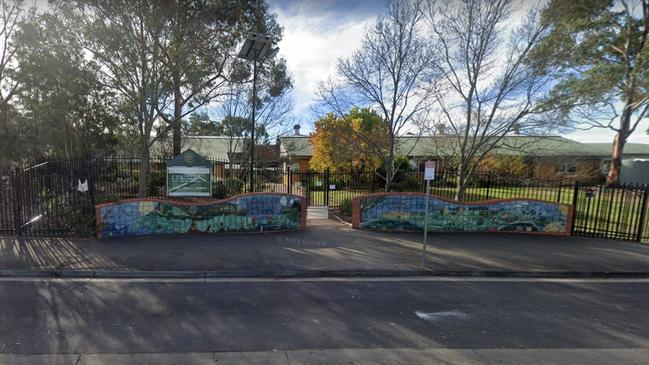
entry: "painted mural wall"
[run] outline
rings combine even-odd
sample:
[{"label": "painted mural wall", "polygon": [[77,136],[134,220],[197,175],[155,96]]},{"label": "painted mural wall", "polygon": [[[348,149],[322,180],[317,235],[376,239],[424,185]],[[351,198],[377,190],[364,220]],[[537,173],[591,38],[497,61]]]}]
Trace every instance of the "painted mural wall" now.
[{"label": "painted mural wall", "polygon": [[[568,235],[570,231],[572,209],[569,205],[536,200],[518,199],[493,200],[474,203],[466,203],[446,200],[430,195],[428,231],[445,232],[494,232],[498,231],[505,232],[538,233],[561,235]],[[353,228],[396,231],[423,231],[425,216],[425,195],[416,193],[380,193],[355,197],[353,203]]]},{"label": "painted mural wall", "polygon": [[181,234],[195,232],[215,233],[220,232],[249,232],[290,230],[303,228],[306,220],[306,209],[303,197],[286,194],[257,193],[238,196],[223,200],[211,202],[190,202],[156,199],[130,199],[96,206],[97,238],[132,236],[174,234]]}]

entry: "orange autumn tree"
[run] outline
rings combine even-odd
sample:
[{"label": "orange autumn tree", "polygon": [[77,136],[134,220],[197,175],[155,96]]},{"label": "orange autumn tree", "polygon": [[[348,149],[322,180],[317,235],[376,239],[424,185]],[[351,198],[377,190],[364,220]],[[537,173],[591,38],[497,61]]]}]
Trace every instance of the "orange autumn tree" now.
[{"label": "orange autumn tree", "polygon": [[318,170],[324,170],[328,168],[333,171],[346,171],[363,168],[368,169],[375,169],[380,168],[383,162],[382,156],[385,156],[388,146],[388,136],[380,117],[373,110],[354,108],[341,119],[330,113],[315,122],[316,131],[310,136],[313,148],[313,156],[310,162],[310,168]]}]

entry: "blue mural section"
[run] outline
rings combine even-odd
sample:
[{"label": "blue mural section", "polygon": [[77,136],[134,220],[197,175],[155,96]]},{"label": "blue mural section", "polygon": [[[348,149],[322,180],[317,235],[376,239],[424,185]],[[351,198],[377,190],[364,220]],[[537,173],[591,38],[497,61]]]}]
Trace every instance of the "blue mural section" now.
[{"label": "blue mural section", "polygon": [[[452,232],[460,231],[473,232],[490,232],[499,231],[562,234],[569,234],[570,207],[566,205],[548,202],[521,199],[517,200],[486,202],[482,204],[464,204],[460,202],[450,202],[431,196],[429,200],[429,219],[428,230]],[[398,231],[423,231],[425,216],[425,195],[400,195],[365,196],[360,198],[361,217],[359,228]]]},{"label": "blue mural section", "polygon": [[276,194],[251,194],[209,204],[190,204],[171,201],[155,200],[133,200],[97,206],[97,234],[98,238],[188,233],[195,232],[215,233],[220,232],[239,232],[272,231],[296,229],[302,227],[302,199],[296,196]]}]

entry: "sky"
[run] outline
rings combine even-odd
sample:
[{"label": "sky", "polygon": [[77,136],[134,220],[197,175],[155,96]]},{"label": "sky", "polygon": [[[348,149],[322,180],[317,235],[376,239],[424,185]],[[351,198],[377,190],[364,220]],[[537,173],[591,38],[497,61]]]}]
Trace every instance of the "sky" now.
[{"label": "sky", "polygon": [[[294,90],[292,91],[295,105],[293,115],[303,126],[305,132],[312,130],[315,117],[311,109],[315,102],[315,91],[317,83],[325,80],[335,74],[336,59],[349,55],[360,46],[364,31],[387,7],[387,0],[268,0],[270,10],[277,14],[277,20],[284,28],[284,36],[279,44],[280,50],[279,54],[287,60],[289,70],[294,79]],[[586,131],[576,131],[563,136],[582,142],[612,142],[615,133],[611,130],[598,128]],[[649,121],[639,126],[637,131],[630,137],[629,142],[649,143],[649,135],[645,132],[649,127]]]}]

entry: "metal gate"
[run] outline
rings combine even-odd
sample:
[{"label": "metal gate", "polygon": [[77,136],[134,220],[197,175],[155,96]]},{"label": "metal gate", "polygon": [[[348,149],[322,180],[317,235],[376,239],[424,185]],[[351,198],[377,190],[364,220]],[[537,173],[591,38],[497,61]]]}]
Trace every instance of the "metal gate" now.
[{"label": "metal gate", "polygon": [[287,189],[289,193],[304,196],[307,202],[307,206],[324,206],[328,205],[328,173],[309,170],[305,171],[288,172],[288,185]]},{"label": "metal gate", "polygon": [[307,170],[309,171],[287,171],[287,192],[293,194],[300,195],[305,197],[309,206],[321,206],[338,207],[345,200],[351,199],[355,196],[381,191],[378,186],[379,182],[374,171],[339,172]]},{"label": "metal gate", "polygon": [[17,170],[12,174],[3,178],[0,190],[0,234],[19,236],[63,236],[91,229],[94,221],[94,198],[91,162],[86,160],[69,160],[65,161],[52,161]]}]

